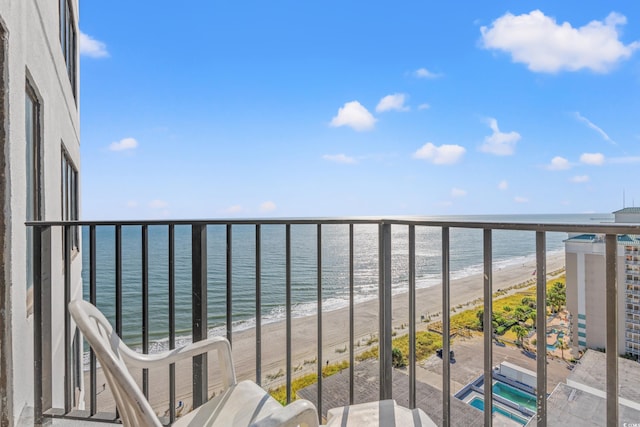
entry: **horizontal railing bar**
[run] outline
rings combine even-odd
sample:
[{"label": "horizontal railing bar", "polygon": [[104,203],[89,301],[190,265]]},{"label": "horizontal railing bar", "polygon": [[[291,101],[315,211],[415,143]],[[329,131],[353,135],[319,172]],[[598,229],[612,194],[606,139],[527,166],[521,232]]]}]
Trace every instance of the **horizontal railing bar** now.
[{"label": "horizontal railing bar", "polygon": [[198,224],[213,225],[315,225],[321,224],[326,225],[333,224],[337,225],[362,224],[379,225],[383,224],[402,225],[411,225],[431,227],[438,227],[524,231],[534,231],[580,233],[609,234],[640,234],[640,224],[624,224],[620,223],[598,224],[560,223],[562,222],[546,223],[471,221],[447,221],[432,219],[390,218],[354,218],[294,218],[272,219],[227,219],[183,220],[99,221],[25,221],[26,226],[93,226],[119,226],[188,225]]}]

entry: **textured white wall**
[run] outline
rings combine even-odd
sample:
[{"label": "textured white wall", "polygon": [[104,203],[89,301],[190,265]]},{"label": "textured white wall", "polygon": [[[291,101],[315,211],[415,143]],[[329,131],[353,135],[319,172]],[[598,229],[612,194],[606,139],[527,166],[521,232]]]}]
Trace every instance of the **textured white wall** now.
[{"label": "textured white wall", "polygon": [[[11,324],[10,387],[11,394],[8,398],[14,425],[25,406],[33,406],[33,316],[27,313],[26,264],[26,229],[24,222],[26,217],[25,84],[27,80],[34,86],[41,103],[41,131],[43,147],[43,163],[42,178],[44,189],[43,215],[45,220],[61,220],[61,146],[62,140],[76,166],[80,168],[79,116],[69,80],[59,38],[59,24],[58,1],[24,0],[0,0],[0,18],[7,32],[7,66],[8,124],[9,164],[8,189],[10,200],[9,212],[5,212],[5,217],[10,219],[7,232],[9,245],[5,250],[5,257],[10,257],[10,305],[5,316]],[[61,235],[58,231],[53,236],[52,277],[52,293],[57,298],[52,307],[54,318],[60,319],[64,309],[61,299],[63,295],[62,262],[59,250],[62,246]],[[63,329],[59,324],[52,326],[54,352],[62,350]],[[57,368],[62,360],[62,354],[57,354],[54,360],[54,385],[62,382],[62,372]],[[79,277],[81,257],[76,256],[72,270]],[[75,279],[73,293],[78,294],[81,290],[81,283]],[[78,8],[77,0],[72,0],[76,20]],[[60,405],[60,396],[58,392],[53,405]]]}]

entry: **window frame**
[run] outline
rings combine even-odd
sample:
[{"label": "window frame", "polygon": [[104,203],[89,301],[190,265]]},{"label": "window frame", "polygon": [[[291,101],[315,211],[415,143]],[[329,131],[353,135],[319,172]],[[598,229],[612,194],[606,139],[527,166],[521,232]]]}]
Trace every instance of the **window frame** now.
[{"label": "window frame", "polygon": [[[42,103],[41,99],[33,84],[27,79],[25,83],[25,166],[26,171],[25,178],[25,221],[38,221],[43,219],[44,204],[43,195],[43,162]],[[25,233],[26,245],[26,260],[25,264],[26,272],[27,306],[27,313],[31,315],[32,303],[33,278],[32,274],[33,264],[33,227],[26,227]]]},{"label": "window frame", "polygon": [[77,98],[77,33],[75,23],[76,21],[72,9],[71,0],[59,0],[59,38],[64,59],[66,64],[67,72],[71,85],[73,95],[75,101]]},{"label": "window frame", "polygon": [[[66,221],[79,220],[79,209],[78,196],[79,192],[78,183],[78,169],[65,146],[61,142],[61,220]],[[71,231],[72,240],[71,241],[71,251],[79,251],[79,236],[78,227],[73,227]]]}]

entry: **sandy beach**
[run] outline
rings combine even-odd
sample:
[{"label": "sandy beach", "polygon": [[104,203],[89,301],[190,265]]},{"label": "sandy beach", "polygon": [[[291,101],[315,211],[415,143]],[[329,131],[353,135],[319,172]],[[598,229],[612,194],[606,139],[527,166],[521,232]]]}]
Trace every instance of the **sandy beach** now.
[{"label": "sandy beach", "polygon": [[[262,384],[264,388],[272,388],[285,381],[286,357],[286,325],[284,321],[262,325]],[[317,318],[313,315],[292,319],[292,369],[294,377],[303,372],[315,372],[317,356]],[[349,359],[349,308],[322,313],[322,361],[331,363]],[[234,363],[238,379],[255,379],[256,359],[256,343],[255,328],[233,333],[232,341]],[[356,353],[370,347],[365,344],[378,334],[378,300],[370,300],[354,306],[354,322]],[[481,273],[451,281],[451,308],[458,311],[473,307],[472,302],[483,296],[483,278]],[[535,259],[520,264],[493,270],[493,292],[534,280]],[[425,328],[427,324],[420,320],[442,312],[442,290],[440,285],[416,290],[416,324],[418,328]],[[168,409],[169,393],[168,370],[164,372],[150,371],[149,400],[161,416]],[[192,369],[190,360],[176,366],[176,400],[182,400],[187,410],[190,406]],[[404,327],[408,322],[408,292],[394,295],[392,303],[394,330],[400,335],[408,330]],[[99,412],[113,412],[114,406],[109,389],[100,392],[105,381],[99,369],[97,375]],[[547,257],[547,272],[551,273],[564,267],[564,252]],[[209,389],[213,394],[220,387],[216,374],[210,372]],[[210,371],[215,371],[215,357],[210,357]],[[134,372],[137,382],[141,383],[141,372]],[[89,380],[87,371],[85,381]]]}]

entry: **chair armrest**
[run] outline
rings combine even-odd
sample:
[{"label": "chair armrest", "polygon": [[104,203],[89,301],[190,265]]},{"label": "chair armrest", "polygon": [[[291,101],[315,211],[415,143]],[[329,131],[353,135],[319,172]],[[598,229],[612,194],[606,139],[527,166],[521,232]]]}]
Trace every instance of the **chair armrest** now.
[{"label": "chair armrest", "polygon": [[225,388],[237,383],[233,364],[230,344],[226,338],[222,337],[212,337],[207,339],[200,341],[178,348],[161,353],[153,354],[143,354],[133,351],[123,344],[120,345],[119,349],[127,364],[133,367],[146,369],[151,368],[167,366],[170,364],[215,350],[217,351],[221,370],[223,371],[223,381]]},{"label": "chair armrest", "polygon": [[318,418],[318,414],[315,406],[309,401],[301,399],[293,402],[284,407],[280,410],[273,413],[267,417],[262,419],[251,425],[251,427],[295,427],[299,426],[310,427],[316,427],[319,425]]}]

